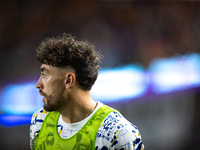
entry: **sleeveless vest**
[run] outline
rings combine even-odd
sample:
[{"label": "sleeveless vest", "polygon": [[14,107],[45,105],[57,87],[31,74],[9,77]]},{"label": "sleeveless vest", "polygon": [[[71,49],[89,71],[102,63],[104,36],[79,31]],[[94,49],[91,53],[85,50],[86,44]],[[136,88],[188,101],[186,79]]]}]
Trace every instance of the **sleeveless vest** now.
[{"label": "sleeveless vest", "polygon": [[95,150],[95,139],[98,129],[102,122],[111,111],[115,110],[105,105],[104,105],[98,109],[95,113],[87,122],[76,134],[69,138],[65,139],[61,138],[57,130],[57,125],[60,114],[61,113],[55,112],[57,111],[49,112],[45,118],[38,136],[35,145],[35,150]]}]

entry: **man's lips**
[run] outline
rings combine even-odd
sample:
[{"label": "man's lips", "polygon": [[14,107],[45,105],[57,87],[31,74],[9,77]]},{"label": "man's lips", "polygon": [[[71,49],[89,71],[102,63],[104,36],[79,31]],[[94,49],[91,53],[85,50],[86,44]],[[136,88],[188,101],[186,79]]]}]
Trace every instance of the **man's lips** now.
[{"label": "man's lips", "polygon": [[42,97],[43,96],[44,96],[42,100],[44,103],[45,99],[45,95],[40,89],[39,92]]},{"label": "man's lips", "polygon": [[45,95],[40,89],[39,91],[40,95],[45,96]]}]

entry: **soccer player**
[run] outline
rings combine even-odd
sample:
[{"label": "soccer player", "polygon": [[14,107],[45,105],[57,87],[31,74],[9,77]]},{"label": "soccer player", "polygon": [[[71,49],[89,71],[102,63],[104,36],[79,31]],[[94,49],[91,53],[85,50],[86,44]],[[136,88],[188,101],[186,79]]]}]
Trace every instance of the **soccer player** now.
[{"label": "soccer player", "polygon": [[59,36],[45,39],[39,46],[37,49],[37,58],[41,65],[41,75],[35,87],[39,89],[39,93],[43,96],[44,107],[34,113],[32,117],[30,129],[30,145],[32,150],[102,150],[143,150],[144,148],[139,131],[136,126],[132,124],[127,120],[116,110],[98,101],[96,102],[91,98],[90,91],[97,78],[99,69],[99,62],[103,56],[95,50],[94,46],[86,41],[79,41],[70,35],[64,33],[63,36]]}]

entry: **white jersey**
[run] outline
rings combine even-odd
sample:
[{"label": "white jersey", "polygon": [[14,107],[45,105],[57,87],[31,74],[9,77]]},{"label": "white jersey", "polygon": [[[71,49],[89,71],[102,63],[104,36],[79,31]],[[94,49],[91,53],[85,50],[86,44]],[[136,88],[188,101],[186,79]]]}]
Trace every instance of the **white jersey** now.
[{"label": "white jersey", "polygon": [[[95,150],[143,150],[144,148],[139,131],[136,126],[135,126],[125,119],[122,115],[115,111],[113,111],[105,118],[100,126],[96,135],[95,146]],[[61,115],[60,116],[58,120],[57,126],[57,130],[60,136],[65,139],[69,138],[79,131],[84,125],[91,117],[103,104],[99,101],[98,104],[94,111],[88,117],[81,121],[76,123],[70,124],[67,123],[63,121]],[[43,121],[45,118],[48,112],[46,112],[42,107],[41,109],[35,112],[32,117],[30,129],[30,144],[31,150],[34,150],[34,146],[42,125]]]}]

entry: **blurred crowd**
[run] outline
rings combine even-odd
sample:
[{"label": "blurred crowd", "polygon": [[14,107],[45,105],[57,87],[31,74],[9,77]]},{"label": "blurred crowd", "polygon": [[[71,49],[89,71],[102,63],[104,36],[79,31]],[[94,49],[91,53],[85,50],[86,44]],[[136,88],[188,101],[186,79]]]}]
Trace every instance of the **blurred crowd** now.
[{"label": "blurred crowd", "polygon": [[[200,53],[200,2],[190,2],[184,1],[172,2],[122,1],[75,1],[53,0],[40,1],[28,0],[14,0],[12,1],[0,1],[0,90],[6,84],[15,81],[25,80],[35,76],[39,77],[40,71],[40,65],[36,60],[36,54],[35,49],[45,37],[61,35],[65,32],[73,35],[79,40],[86,40],[95,45],[97,50],[101,52],[104,56],[101,66],[103,68],[111,68],[136,63],[142,65],[146,70],[154,58],[167,58],[178,54],[183,55],[190,52]],[[13,141],[19,145],[18,149],[13,143],[13,147],[20,150],[29,148],[29,141],[28,134],[29,126],[20,127],[14,128],[7,130],[0,128],[1,136],[1,144],[12,146],[10,142],[11,137],[18,140]],[[195,115],[190,119],[193,119],[192,133],[189,141],[184,143],[185,149],[199,148],[198,143],[200,135],[199,126],[200,111],[199,95],[195,93],[196,97],[191,99],[190,95],[185,96],[186,104],[191,104],[189,100],[195,101]],[[146,116],[150,115],[149,120],[145,119],[141,120],[141,124],[152,120],[152,115],[141,111]],[[176,107],[180,105],[181,101],[178,101]],[[161,150],[168,150],[166,147]],[[150,107],[147,103],[145,107]],[[152,126],[156,123],[152,121]],[[168,115],[168,109],[165,114]],[[155,139],[147,138],[153,141]],[[22,139],[18,138],[19,134]],[[130,113],[126,113],[132,117]],[[183,137],[185,135],[183,130]],[[155,120],[159,121],[156,117]]]},{"label": "blurred crowd", "polygon": [[1,20],[0,27],[0,65],[1,75],[0,82],[5,79],[29,76],[38,72],[38,65],[35,60],[35,49],[43,39],[49,36],[56,36],[65,32],[77,37],[78,40],[87,40],[95,45],[97,50],[101,52],[104,56],[102,67],[114,67],[126,64],[135,63],[139,63],[148,68],[149,63],[155,58],[162,57],[170,57],[176,54],[184,54],[188,52],[199,52],[200,28],[200,3],[196,2],[125,2],[119,1],[115,2],[109,1],[99,1],[93,2],[84,1],[80,2],[66,1],[38,1],[28,0],[20,1],[16,0],[11,2],[7,1],[1,2],[0,9],[0,16]]}]

